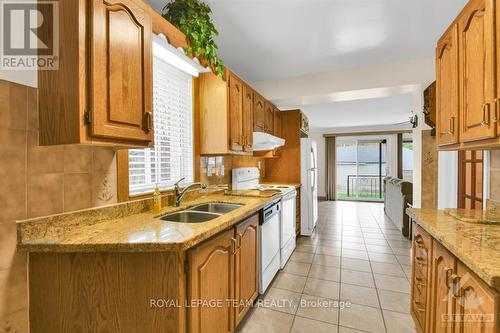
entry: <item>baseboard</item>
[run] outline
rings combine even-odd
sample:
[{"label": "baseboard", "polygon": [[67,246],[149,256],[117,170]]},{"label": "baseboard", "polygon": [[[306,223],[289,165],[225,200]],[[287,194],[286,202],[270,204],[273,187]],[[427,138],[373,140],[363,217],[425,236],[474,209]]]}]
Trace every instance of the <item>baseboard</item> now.
[{"label": "baseboard", "polygon": [[318,196],[318,201],[327,201],[326,196]]}]

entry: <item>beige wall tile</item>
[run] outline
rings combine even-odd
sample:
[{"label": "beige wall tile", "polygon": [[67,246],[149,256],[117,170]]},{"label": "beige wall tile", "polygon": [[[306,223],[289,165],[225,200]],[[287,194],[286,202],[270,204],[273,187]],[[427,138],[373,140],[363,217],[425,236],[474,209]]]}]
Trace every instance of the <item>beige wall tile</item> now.
[{"label": "beige wall tile", "polygon": [[93,147],[93,172],[111,172],[116,171],[116,153],[113,148],[105,147]]},{"label": "beige wall tile", "polygon": [[64,147],[64,173],[87,173],[91,172],[92,164],[92,149],[90,146],[76,145],[68,145]]},{"label": "beige wall tile", "polygon": [[26,135],[24,130],[13,130],[0,128],[0,183],[2,187],[0,191],[0,210],[2,213],[1,220],[16,220],[26,218],[26,153],[25,149],[26,143]]},{"label": "beige wall tile", "polygon": [[64,211],[71,211],[88,208],[92,206],[92,178],[90,173],[83,173],[79,174],[64,174]]},{"label": "beige wall tile", "polygon": [[25,130],[27,122],[27,87],[17,84],[4,81],[0,81],[0,89],[3,93],[0,93],[0,127]]},{"label": "beige wall tile", "polygon": [[63,211],[63,206],[64,174],[41,174],[37,175],[28,175],[28,217],[35,217],[60,213]]},{"label": "beige wall tile", "polygon": [[112,204],[117,202],[117,181],[116,170],[111,172],[97,172],[93,173],[92,178],[92,206],[100,206]]},{"label": "beige wall tile", "polygon": [[16,249],[17,238],[16,223],[13,221],[0,222],[0,270],[4,270],[10,267],[17,266],[21,266],[26,265],[26,254],[22,252],[17,252]]},{"label": "beige wall tile", "polygon": [[27,97],[27,119],[28,117],[27,124],[27,129],[33,131],[38,131],[39,127],[38,104],[38,102],[37,89],[29,87],[28,86]]},{"label": "beige wall tile", "polygon": [[27,150],[28,152],[28,174],[62,173],[64,169],[63,146],[38,146],[38,133],[29,131],[27,136],[28,144]]},{"label": "beige wall tile", "polygon": [[27,293],[27,268],[26,264],[21,266],[18,266],[8,269],[0,271],[0,318],[2,318],[9,314],[19,311],[27,307],[28,294]]}]

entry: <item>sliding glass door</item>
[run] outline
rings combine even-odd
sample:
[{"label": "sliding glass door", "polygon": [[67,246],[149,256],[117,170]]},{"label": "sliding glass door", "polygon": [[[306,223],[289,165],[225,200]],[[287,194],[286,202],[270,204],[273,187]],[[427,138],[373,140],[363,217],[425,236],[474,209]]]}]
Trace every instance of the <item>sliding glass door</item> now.
[{"label": "sliding glass door", "polygon": [[383,180],[387,173],[386,152],[386,141],[382,139],[378,140],[368,140],[348,138],[338,138],[336,146],[336,197],[341,200],[383,201]]}]

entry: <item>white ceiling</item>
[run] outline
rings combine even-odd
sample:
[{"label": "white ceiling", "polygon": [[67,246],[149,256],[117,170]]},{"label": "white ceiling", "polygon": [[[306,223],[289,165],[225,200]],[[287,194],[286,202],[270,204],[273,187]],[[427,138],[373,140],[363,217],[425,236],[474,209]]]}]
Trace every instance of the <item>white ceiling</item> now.
[{"label": "white ceiling", "polygon": [[[282,78],[362,66],[371,64],[390,63],[405,60],[432,57],[437,39],[464,5],[467,0],[204,0],[212,7],[214,22],[221,35],[216,40],[220,48],[219,54],[228,66],[249,82]],[[159,10],[164,6],[166,0],[146,0]]]},{"label": "white ceiling", "polygon": [[383,125],[401,125],[401,123],[408,123],[411,114],[412,102],[412,96],[410,94],[371,99],[367,99],[339,102],[322,104],[306,105],[301,107],[308,117],[313,130],[318,132],[331,131],[338,131],[343,128],[366,127],[377,127]]}]

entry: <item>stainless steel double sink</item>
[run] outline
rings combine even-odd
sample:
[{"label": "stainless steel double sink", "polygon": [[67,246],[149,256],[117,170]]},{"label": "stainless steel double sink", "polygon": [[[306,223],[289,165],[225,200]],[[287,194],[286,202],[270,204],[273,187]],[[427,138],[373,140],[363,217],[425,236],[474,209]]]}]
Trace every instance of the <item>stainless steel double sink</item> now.
[{"label": "stainless steel double sink", "polygon": [[205,222],[214,219],[239,208],[244,205],[238,204],[216,203],[207,203],[196,206],[180,211],[162,216],[160,219],[166,221],[171,222],[192,223],[196,223]]}]

